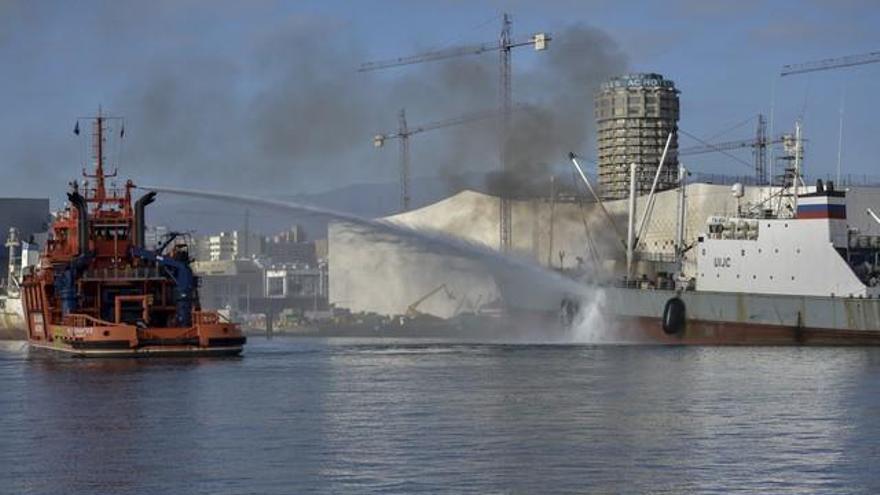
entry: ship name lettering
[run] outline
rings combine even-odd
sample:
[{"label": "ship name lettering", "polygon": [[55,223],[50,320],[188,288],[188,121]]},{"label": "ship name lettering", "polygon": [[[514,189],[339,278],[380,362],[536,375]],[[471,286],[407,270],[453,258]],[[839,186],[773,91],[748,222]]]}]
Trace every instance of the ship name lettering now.
[{"label": "ship name lettering", "polygon": [[731,264],[731,258],[729,257],[715,257],[714,260],[714,266],[717,267],[726,268],[730,268]]}]

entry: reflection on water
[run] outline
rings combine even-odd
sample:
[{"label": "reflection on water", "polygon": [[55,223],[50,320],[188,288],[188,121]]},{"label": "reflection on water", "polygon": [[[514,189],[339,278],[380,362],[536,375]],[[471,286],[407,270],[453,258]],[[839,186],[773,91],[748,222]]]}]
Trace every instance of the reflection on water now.
[{"label": "reflection on water", "polygon": [[880,485],[873,473],[880,449],[880,349],[702,348],[599,346],[476,345],[421,341],[281,338],[270,341],[253,339],[243,359],[92,360],[58,359],[8,346],[0,347],[0,493],[250,493],[577,492],[728,493],[734,490],[756,493],[878,493]]}]

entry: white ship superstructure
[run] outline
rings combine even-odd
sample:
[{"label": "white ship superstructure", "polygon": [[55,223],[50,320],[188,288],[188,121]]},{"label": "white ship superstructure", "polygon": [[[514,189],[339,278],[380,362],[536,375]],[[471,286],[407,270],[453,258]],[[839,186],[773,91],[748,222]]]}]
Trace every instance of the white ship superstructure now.
[{"label": "white ship superstructure", "polygon": [[880,244],[880,236],[863,236],[847,227],[846,192],[825,189],[820,183],[815,192],[797,197],[797,214],[787,218],[767,218],[711,217],[707,223],[707,232],[698,239],[697,256],[696,290],[702,291],[811,296],[846,297],[879,297],[877,255]]},{"label": "white ship superstructure", "polygon": [[8,264],[5,277],[0,287],[0,339],[24,339],[26,336],[20,288],[19,284],[22,279],[23,272],[39,262],[39,251],[36,245],[20,239],[16,229],[11,227],[5,245],[8,250]]}]

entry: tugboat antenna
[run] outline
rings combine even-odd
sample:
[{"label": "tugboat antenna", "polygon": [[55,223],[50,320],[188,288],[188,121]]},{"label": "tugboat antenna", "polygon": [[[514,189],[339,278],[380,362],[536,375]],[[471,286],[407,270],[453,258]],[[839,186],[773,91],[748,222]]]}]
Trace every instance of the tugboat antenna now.
[{"label": "tugboat antenna", "polygon": [[93,141],[93,149],[95,157],[95,174],[89,174],[83,169],[83,177],[96,179],[96,184],[93,197],[87,199],[97,203],[99,210],[107,198],[105,179],[109,178],[116,177],[117,173],[115,170],[112,174],[105,174],[104,169],[104,149],[105,139],[104,135],[105,127],[105,120],[112,119],[116,117],[105,117],[102,112],[100,105],[97,116],[92,118],[94,122]]}]

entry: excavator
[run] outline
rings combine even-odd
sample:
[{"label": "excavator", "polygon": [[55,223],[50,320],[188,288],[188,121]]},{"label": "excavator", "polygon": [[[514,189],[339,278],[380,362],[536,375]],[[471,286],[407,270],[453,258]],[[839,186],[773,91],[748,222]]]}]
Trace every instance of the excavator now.
[{"label": "excavator", "polygon": [[430,316],[418,310],[418,307],[424,302],[441,291],[444,291],[447,297],[451,300],[456,300],[455,295],[450,291],[445,283],[444,283],[429,292],[408,306],[405,315],[406,319],[412,319],[420,317]]}]

